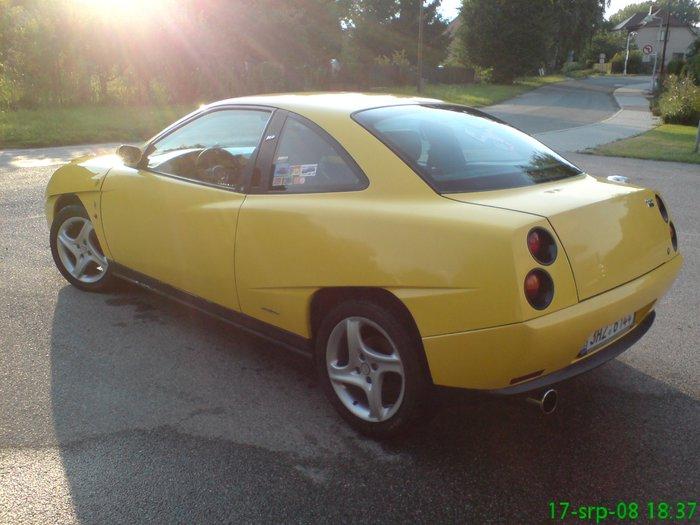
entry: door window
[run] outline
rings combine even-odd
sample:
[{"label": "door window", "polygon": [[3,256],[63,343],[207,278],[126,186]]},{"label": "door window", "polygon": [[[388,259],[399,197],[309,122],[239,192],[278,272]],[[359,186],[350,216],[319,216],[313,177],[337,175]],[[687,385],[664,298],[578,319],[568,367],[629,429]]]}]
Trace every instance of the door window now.
[{"label": "door window", "polygon": [[295,193],[327,192],[344,191],[363,189],[367,185],[365,177],[346,152],[322,131],[314,128],[295,117],[289,117],[284,125],[274,158],[270,183],[270,190],[274,192]]},{"label": "door window", "polygon": [[234,109],[210,112],[180,127],[154,144],[155,149],[148,157],[148,168],[157,172],[235,188],[242,187],[265,129],[271,113],[263,110]]}]

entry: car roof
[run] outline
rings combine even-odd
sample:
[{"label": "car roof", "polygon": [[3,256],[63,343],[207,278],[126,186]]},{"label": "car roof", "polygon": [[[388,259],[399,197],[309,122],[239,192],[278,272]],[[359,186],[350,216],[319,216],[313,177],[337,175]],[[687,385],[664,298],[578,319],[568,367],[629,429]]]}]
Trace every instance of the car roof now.
[{"label": "car roof", "polygon": [[372,93],[344,92],[327,92],[323,93],[290,93],[250,96],[228,99],[216,102],[206,106],[211,107],[230,105],[251,105],[268,106],[283,109],[304,115],[311,113],[317,115],[321,113],[349,115],[357,111],[371,108],[411,104],[432,103],[438,103],[443,101],[435,99],[419,97]]}]

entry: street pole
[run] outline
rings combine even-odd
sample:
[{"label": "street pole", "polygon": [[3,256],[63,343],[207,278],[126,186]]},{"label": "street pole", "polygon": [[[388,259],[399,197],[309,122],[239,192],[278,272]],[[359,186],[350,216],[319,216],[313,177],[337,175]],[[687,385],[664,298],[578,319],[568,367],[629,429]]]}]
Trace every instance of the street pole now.
[{"label": "street pole", "polygon": [[419,0],[418,41],[417,64],[418,73],[417,86],[417,92],[422,94],[423,82],[422,80],[423,76],[423,38],[424,27],[423,29],[424,21],[424,9],[423,0]]},{"label": "street pole", "polygon": [[661,87],[663,84],[663,80],[665,61],[665,57],[667,46],[669,26],[670,24],[670,12],[667,7],[665,26],[664,37],[662,52],[662,58],[659,73],[659,86]]},{"label": "street pole", "polygon": [[694,149],[694,152],[697,153],[699,152],[700,146],[700,123],[699,121],[698,127]]},{"label": "street pole", "polygon": [[623,75],[627,76],[627,71],[629,56],[630,39],[634,32],[630,31],[628,34],[626,48],[626,53],[624,65],[624,70]]},{"label": "street pole", "polygon": [[[649,14],[642,20],[645,24],[655,19],[659,19],[659,28],[657,40],[657,47],[661,40],[661,36],[663,27],[662,18],[657,16],[652,13],[653,6],[649,6]],[[653,70],[652,72],[651,89],[652,93],[656,93],[657,89],[657,74],[658,54],[658,49],[655,49]]]}]

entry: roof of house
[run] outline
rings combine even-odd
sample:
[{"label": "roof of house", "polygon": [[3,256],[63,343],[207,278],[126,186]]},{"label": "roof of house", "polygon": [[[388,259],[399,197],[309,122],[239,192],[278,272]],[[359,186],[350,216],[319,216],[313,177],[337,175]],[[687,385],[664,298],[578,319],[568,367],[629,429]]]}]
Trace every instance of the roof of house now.
[{"label": "roof of house", "polygon": [[[613,31],[619,31],[623,30],[630,31],[635,31],[642,27],[659,27],[661,23],[666,24],[666,10],[660,9],[652,13],[653,19],[645,23],[644,20],[649,14],[645,12],[640,12],[636,13],[613,28]],[[670,14],[669,21],[669,27],[686,27],[692,30],[692,26],[680,20],[672,14]]]},{"label": "roof of house", "polygon": [[445,30],[445,33],[449,35],[450,37],[454,38],[462,24],[461,17],[457,15],[448,25]]}]

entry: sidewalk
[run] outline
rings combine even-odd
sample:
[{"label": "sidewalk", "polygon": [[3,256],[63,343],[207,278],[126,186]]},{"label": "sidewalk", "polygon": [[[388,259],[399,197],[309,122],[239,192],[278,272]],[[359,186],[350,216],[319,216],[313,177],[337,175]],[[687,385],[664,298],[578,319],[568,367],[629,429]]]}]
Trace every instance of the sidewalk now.
[{"label": "sidewalk", "polygon": [[616,89],[613,95],[620,109],[617,113],[607,119],[597,123],[568,129],[536,134],[533,136],[559,153],[581,151],[611,142],[641,134],[655,127],[658,123],[658,118],[651,114],[648,101],[645,96],[648,90],[649,82],[645,82]]}]

